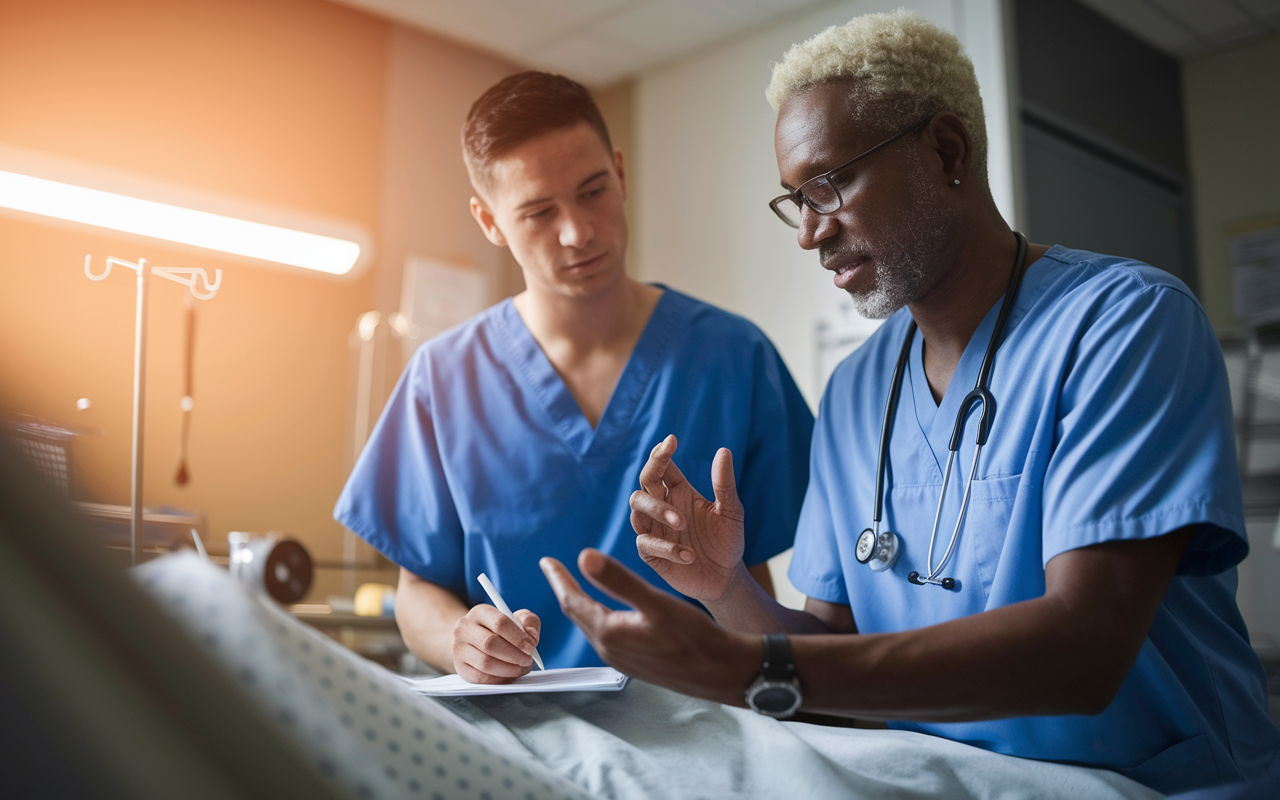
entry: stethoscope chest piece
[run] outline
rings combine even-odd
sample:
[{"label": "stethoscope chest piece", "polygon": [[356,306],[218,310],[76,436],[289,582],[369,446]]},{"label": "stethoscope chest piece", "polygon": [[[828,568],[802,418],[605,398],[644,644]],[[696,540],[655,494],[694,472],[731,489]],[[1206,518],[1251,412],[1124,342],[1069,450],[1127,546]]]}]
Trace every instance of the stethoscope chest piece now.
[{"label": "stethoscope chest piece", "polygon": [[892,567],[896,561],[899,553],[899,540],[896,534],[887,531],[877,535],[873,529],[867,528],[860,535],[855,546],[855,557],[859,563],[868,564],[873,571],[883,571]]}]

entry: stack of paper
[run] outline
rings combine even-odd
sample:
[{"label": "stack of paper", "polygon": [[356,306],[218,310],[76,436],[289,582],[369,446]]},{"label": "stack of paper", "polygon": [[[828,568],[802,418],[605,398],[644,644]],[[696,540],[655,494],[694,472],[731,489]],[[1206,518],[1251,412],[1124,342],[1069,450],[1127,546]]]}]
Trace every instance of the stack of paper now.
[{"label": "stack of paper", "polygon": [[507,684],[472,684],[456,675],[422,679],[405,678],[413,690],[425,695],[438,696],[463,696],[584,691],[604,692],[621,690],[627,683],[629,677],[609,667],[555,669],[531,672]]}]

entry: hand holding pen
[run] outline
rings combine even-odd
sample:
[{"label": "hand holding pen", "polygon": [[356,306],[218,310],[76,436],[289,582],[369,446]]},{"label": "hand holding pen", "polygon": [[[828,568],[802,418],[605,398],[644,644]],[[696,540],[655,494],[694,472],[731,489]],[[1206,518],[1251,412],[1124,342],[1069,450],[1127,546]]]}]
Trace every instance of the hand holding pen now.
[{"label": "hand holding pen", "polygon": [[453,652],[455,668],[459,676],[471,683],[507,683],[529,672],[535,664],[542,669],[541,659],[536,649],[540,633],[540,618],[532,612],[524,609],[512,612],[487,577],[482,574],[478,579],[494,604],[477,604],[456,623],[453,632]]}]

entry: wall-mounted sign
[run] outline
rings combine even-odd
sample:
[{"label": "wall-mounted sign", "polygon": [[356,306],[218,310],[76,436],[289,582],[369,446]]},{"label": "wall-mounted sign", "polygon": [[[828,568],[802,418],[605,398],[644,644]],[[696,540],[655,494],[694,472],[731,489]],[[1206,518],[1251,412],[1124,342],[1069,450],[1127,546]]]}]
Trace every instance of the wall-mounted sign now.
[{"label": "wall-mounted sign", "polygon": [[1280,320],[1280,225],[1233,234],[1228,239],[1234,286],[1235,312],[1238,319],[1252,327]]}]

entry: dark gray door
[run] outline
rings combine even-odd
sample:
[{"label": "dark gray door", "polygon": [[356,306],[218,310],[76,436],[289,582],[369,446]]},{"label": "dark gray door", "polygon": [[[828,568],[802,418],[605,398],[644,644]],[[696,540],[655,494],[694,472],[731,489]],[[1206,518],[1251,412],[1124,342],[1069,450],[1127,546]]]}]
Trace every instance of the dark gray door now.
[{"label": "dark gray door", "polygon": [[1029,121],[1023,127],[1027,204],[1026,232],[1032,241],[1139,259],[1176,275],[1195,290],[1196,286],[1186,187],[1135,165],[1127,166],[1123,157],[1075,142]]}]

